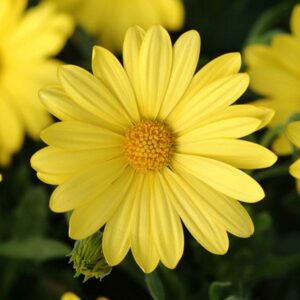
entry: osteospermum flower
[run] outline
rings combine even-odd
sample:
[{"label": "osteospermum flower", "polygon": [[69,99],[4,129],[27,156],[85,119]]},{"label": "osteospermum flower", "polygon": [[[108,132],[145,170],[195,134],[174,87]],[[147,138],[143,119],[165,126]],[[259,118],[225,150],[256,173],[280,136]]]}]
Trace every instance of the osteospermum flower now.
[{"label": "osteospermum flower", "polygon": [[[297,122],[293,122],[288,125],[286,131],[287,136],[292,143],[299,149],[300,147],[300,121],[295,121]],[[297,185],[299,192],[300,190],[300,159],[297,159],[290,167],[290,171],[291,175],[295,177],[297,180]]]},{"label": "osteospermum flower", "polygon": [[[245,60],[249,67],[249,72],[251,80],[251,88],[256,92],[264,97],[255,104],[264,105],[277,111],[269,126],[273,127],[282,124],[287,120],[289,116],[300,111],[300,28],[300,5],[297,5],[293,10],[290,23],[292,34],[278,34],[273,38],[270,46],[266,45],[252,45],[246,48],[245,53]],[[284,134],[280,134],[273,144],[273,148],[275,152],[282,155],[286,155],[292,153],[292,147]]]},{"label": "osteospermum flower", "polygon": [[25,133],[34,138],[38,138],[40,130],[49,124],[50,118],[48,114],[38,99],[38,90],[46,84],[56,83],[56,72],[59,62],[48,57],[56,54],[60,51],[71,32],[73,27],[70,17],[63,14],[56,14],[52,5],[40,5],[24,12],[27,4],[27,0],[0,0],[0,7],[0,104],[0,165],[7,165],[10,161],[12,154],[19,150],[22,144]]},{"label": "osteospermum flower", "polygon": [[264,192],[258,183],[237,168],[250,169],[267,167],[275,162],[276,156],[262,146],[238,139],[255,131],[268,122],[271,114],[269,110],[248,105],[231,105],[241,96],[248,86],[248,75],[239,73],[241,62],[239,53],[230,53],[214,60],[193,76],[198,62],[200,47],[200,38],[197,32],[190,31],[182,35],[176,42],[173,48],[167,31],[159,26],[153,26],[146,32],[137,27],[129,29],[125,39],[123,53],[124,68],[110,52],[100,47],[94,47],[92,66],[94,75],[76,66],[64,66],[59,68],[60,86],[44,89],[41,93],[42,101],[49,111],[62,121],[51,126],[41,133],[41,137],[49,146],[34,155],[31,162],[39,178],[46,183],[59,185],[51,196],[50,207],[55,212],[73,211],[70,221],[69,235],[74,239],[82,239],[90,235],[106,224],[103,237],[103,251],[105,258],[110,265],[117,265],[123,260],[130,248],[136,261],[145,272],[151,272],[160,261],[169,268],[174,268],[182,255],[184,246],[182,222],[198,242],[209,251],[216,254],[224,254],[228,248],[227,231],[237,236],[247,237],[253,233],[253,225],[247,212],[238,201],[255,202],[264,198]]},{"label": "osteospermum flower", "polygon": [[45,0],[51,2],[55,2],[61,10],[72,14],[79,23],[91,34],[97,36],[101,45],[114,50],[121,50],[126,30],[131,26],[138,25],[147,30],[151,25],[160,24],[170,30],[178,30],[183,26],[184,18],[184,8],[182,0],[129,0],[131,1],[118,0]]}]

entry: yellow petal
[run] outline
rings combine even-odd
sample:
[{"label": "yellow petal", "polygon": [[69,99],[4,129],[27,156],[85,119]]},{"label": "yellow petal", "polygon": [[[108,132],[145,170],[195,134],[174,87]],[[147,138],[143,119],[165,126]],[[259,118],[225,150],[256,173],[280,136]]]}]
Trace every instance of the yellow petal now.
[{"label": "yellow petal", "polygon": [[300,179],[300,159],[299,159],[293,163],[290,167],[289,170],[292,176],[296,177],[294,178]]},{"label": "yellow petal", "polygon": [[120,128],[113,125],[113,124],[105,122],[94,114],[87,111],[81,107],[69,97],[67,95],[60,87],[52,86],[47,88],[42,89],[39,94],[41,101],[48,111],[52,114],[59,119],[63,121],[81,121],[85,123],[96,125],[114,131],[120,132]]},{"label": "yellow petal", "polygon": [[145,33],[143,29],[137,26],[133,26],[127,30],[125,37],[123,49],[123,60],[124,66],[133,88],[137,99],[141,99],[141,92],[139,84],[140,75],[139,72],[139,63],[138,56],[139,58],[140,49]]},{"label": "yellow petal", "polygon": [[91,74],[83,69],[75,66],[64,66],[59,68],[58,74],[62,85],[67,94],[80,106],[89,112],[96,115],[104,121],[110,124],[111,123],[122,128],[130,126],[130,119],[126,112],[118,101],[104,85]]},{"label": "yellow petal", "polygon": [[20,149],[23,142],[24,136],[24,131],[25,129],[17,113],[7,100],[9,99],[3,99],[1,95],[0,102],[0,118],[1,122],[0,129],[0,148],[5,148],[5,151],[7,151],[11,154]]},{"label": "yellow petal", "polygon": [[292,32],[299,38],[300,38],[300,4],[296,5],[295,6],[292,13],[290,24]]},{"label": "yellow petal", "polygon": [[217,160],[221,161],[234,166],[237,168],[248,169],[253,169],[264,168],[268,167],[272,165],[276,162],[277,158],[275,154],[266,148],[254,143],[246,141],[233,139],[226,139],[221,138],[217,139],[209,139],[186,144],[182,143],[178,144],[175,150],[180,153],[190,154],[208,157]]},{"label": "yellow petal", "polygon": [[298,95],[299,91],[297,87],[300,83],[298,76],[294,74],[285,66],[275,54],[273,49],[269,47],[265,46],[255,46],[257,45],[248,47],[245,52],[245,57],[249,67],[248,73],[249,73],[251,80],[250,85],[252,89],[256,92],[267,96],[282,95],[285,97],[289,95]]},{"label": "yellow petal", "polygon": [[105,84],[106,87],[111,91],[121,104],[133,121],[138,122],[140,118],[135,97],[130,83],[126,73],[118,60],[112,53],[105,49],[101,47],[95,46],[93,50],[93,57],[92,62],[93,72],[96,77]]},{"label": "yellow petal", "polygon": [[216,190],[232,198],[246,202],[256,202],[264,198],[265,195],[263,190],[259,184],[247,174],[225,163],[208,158],[197,156],[182,154],[174,154],[173,167],[178,171],[182,170],[194,176]]},{"label": "yellow petal", "polygon": [[287,126],[287,127],[286,131],[287,135],[291,142],[299,148],[300,148],[300,121],[296,121],[291,123]]},{"label": "yellow petal", "polygon": [[254,228],[252,220],[247,212],[239,202],[224,195],[218,192],[194,177],[184,172],[183,178],[185,179],[186,184],[185,186],[190,193],[193,199],[199,199],[196,203],[199,207],[201,209],[211,216],[215,220],[220,224],[224,226],[226,230],[235,235],[239,237],[248,237],[253,234]]},{"label": "yellow petal", "polygon": [[147,32],[141,46],[140,50],[139,65],[140,79],[141,99],[137,99],[140,101],[141,112],[142,116],[152,119],[157,117],[159,111],[167,89],[170,78],[172,63],[172,46],[169,34],[165,29],[160,26],[152,26]]},{"label": "yellow petal", "polygon": [[257,130],[261,123],[261,121],[255,118],[237,117],[233,118],[224,119],[209,123],[191,131],[184,134],[176,138],[176,143],[180,144],[184,144],[193,143],[198,141],[216,138],[238,138],[243,137],[252,133]]},{"label": "yellow petal", "polygon": [[272,150],[279,155],[289,155],[293,152],[293,148],[291,143],[286,136],[287,135],[281,134],[279,134],[272,144]]},{"label": "yellow petal", "polygon": [[184,238],[182,226],[180,219],[170,200],[164,191],[164,183],[159,177],[159,173],[153,176],[152,188],[153,192],[150,202],[151,210],[151,222],[153,239],[156,245],[162,263],[169,268],[175,268],[183,253],[184,245]]},{"label": "yellow petal", "polygon": [[194,129],[198,123],[202,121],[208,115],[221,111],[234,102],[244,93],[248,86],[249,82],[249,78],[247,74],[237,74],[216,81],[204,88],[197,94],[188,101],[181,105],[182,102],[172,111],[167,120],[177,133],[181,132],[181,131]]},{"label": "yellow petal", "polygon": [[209,186],[192,176],[186,173],[182,173],[181,180],[185,190],[189,195],[191,199],[197,199],[194,204],[198,206],[198,209],[204,212],[212,218],[216,222],[224,226],[226,230],[235,235],[241,237],[248,237],[253,234],[254,228],[252,221],[247,212],[238,201],[231,199],[209,187]]},{"label": "yellow petal", "polygon": [[202,208],[198,204],[198,199],[192,198],[186,189],[184,183],[180,177],[167,168],[166,168],[163,175],[164,181],[165,192],[170,200],[171,199],[174,206],[187,229],[202,246],[209,251],[215,254],[224,254],[227,252],[229,245],[228,237],[224,227],[213,221],[211,217],[206,213],[204,213]]},{"label": "yellow petal", "polygon": [[77,151],[79,150],[66,150],[50,146],[42,149],[34,154],[31,159],[31,166],[38,172],[46,173],[51,174],[73,174],[84,168],[88,167],[99,162],[104,162],[122,155],[122,148],[99,149],[91,150],[92,149]]},{"label": "yellow petal", "polygon": [[139,195],[141,180],[142,176],[137,172],[134,176],[133,181],[129,190],[127,194],[121,203],[117,210],[112,217],[107,223],[104,230],[103,241],[103,251],[106,261],[112,266],[119,264],[124,258],[129,250],[130,246],[130,235],[132,223],[132,219],[134,206],[135,202],[140,200]]},{"label": "yellow petal", "polygon": [[140,267],[145,273],[149,273],[153,271],[157,266],[159,261],[159,257],[154,241],[151,228],[152,227],[150,214],[151,210],[151,173],[143,176],[142,182],[139,184],[139,188],[136,194],[135,202],[132,213],[131,236],[131,247],[132,253],[137,263]]},{"label": "yellow petal", "polygon": [[291,72],[294,72],[300,75],[300,63],[299,59],[300,55],[300,45],[299,40],[291,35],[287,34],[280,34],[275,36],[272,40],[272,44],[271,46],[274,51],[278,56],[280,60],[285,66],[291,70]]},{"label": "yellow petal", "polygon": [[99,163],[76,175],[75,175],[59,186],[55,190],[52,194],[50,200],[50,209],[56,212],[65,212],[71,210],[92,200],[101,195],[123,172],[126,162],[121,157],[104,163]]},{"label": "yellow petal", "polygon": [[193,78],[191,83],[186,92],[184,96],[183,102],[184,102],[193,97],[204,87],[208,85],[217,80],[236,74],[239,70],[241,66],[241,57],[239,53],[229,53],[220,56],[213,60],[207,64],[202,68],[197,73]]},{"label": "yellow petal", "polygon": [[159,115],[159,119],[165,119],[170,112],[175,106],[182,97],[191,81],[197,66],[200,52],[200,37],[197,31],[192,30],[185,33],[179,37],[174,46],[173,51],[173,61],[172,68],[169,85],[164,99],[161,108]]},{"label": "yellow petal", "polygon": [[26,59],[33,59],[37,60],[41,58],[56,54],[61,50],[65,43],[67,38],[70,36],[74,28],[74,24],[71,18],[67,15],[63,14],[59,14],[55,12],[54,6],[47,4],[41,4],[30,9],[19,23],[18,26],[10,36],[5,46],[8,51],[10,48],[17,60]]},{"label": "yellow petal", "polygon": [[71,173],[64,174],[64,173],[53,174],[40,172],[37,172],[37,176],[41,181],[51,185],[58,185],[63,183],[67,181],[73,174]]},{"label": "yellow petal", "polygon": [[75,208],[70,219],[69,232],[70,237],[76,240],[84,239],[94,233],[102,227],[113,215],[118,208],[121,202],[126,199],[126,194],[131,186],[133,177],[133,171],[125,171],[116,181],[112,183],[110,187],[103,193],[98,197],[88,203]]},{"label": "yellow petal", "polygon": [[43,141],[49,145],[60,148],[72,150],[97,149],[106,148],[121,147],[122,145],[123,137],[111,131],[89,124],[81,122],[71,121],[65,121],[63,122],[58,122],[48,127],[48,128],[41,132],[41,137]]}]

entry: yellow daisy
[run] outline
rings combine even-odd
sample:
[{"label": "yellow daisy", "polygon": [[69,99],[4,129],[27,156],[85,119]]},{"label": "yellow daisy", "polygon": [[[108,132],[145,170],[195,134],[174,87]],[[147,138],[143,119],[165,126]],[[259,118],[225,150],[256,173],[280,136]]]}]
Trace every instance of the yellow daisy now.
[{"label": "yellow daisy", "polygon": [[[253,90],[265,98],[256,102],[256,104],[267,106],[275,110],[276,112],[275,116],[269,125],[273,127],[284,123],[293,113],[300,112],[300,20],[300,5],[296,5],[293,10],[290,23],[292,34],[278,34],[273,38],[270,46],[264,45],[251,45],[245,49],[245,60],[249,67],[248,71],[251,79],[250,85]],[[273,144],[274,151],[281,155],[286,155],[292,152],[291,146],[285,135],[281,133]]]},{"label": "yellow daisy", "polygon": [[138,25],[147,30],[151,25],[160,24],[170,30],[178,30],[183,26],[184,18],[184,8],[182,0],[93,0],[47,0],[45,1],[55,2],[62,11],[66,11],[73,15],[78,22],[91,34],[97,36],[101,45],[113,50],[121,50],[126,30],[133,25]]},{"label": "yellow daisy", "polygon": [[[298,148],[300,148],[300,121],[296,121],[291,123],[287,126],[286,133],[289,140]],[[290,167],[290,171],[291,175],[295,177],[297,179],[297,183],[298,189],[299,191],[300,183],[300,159],[297,159]]]},{"label": "yellow daisy", "polygon": [[39,5],[25,12],[27,0],[0,0],[0,7],[0,104],[0,165],[7,165],[10,161],[12,154],[19,150],[22,144],[25,133],[34,138],[38,138],[40,130],[49,124],[50,118],[48,114],[38,99],[38,91],[43,85],[57,82],[56,73],[59,62],[49,57],[58,53],[62,48],[67,38],[72,31],[73,25],[69,17],[65,15],[55,13],[52,5]]},{"label": "yellow daisy", "polygon": [[49,146],[36,153],[30,161],[39,178],[46,183],[59,185],[50,198],[50,208],[56,212],[73,211],[70,221],[69,235],[74,239],[82,239],[92,234],[106,224],[103,237],[103,252],[106,260],[112,266],[120,263],[131,247],[134,258],[145,273],[153,271],[160,261],[169,268],[174,268],[182,256],[184,245],[182,222],[198,242],[209,251],[216,254],[223,254],[229,249],[227,231],[239,237],[249,237],[253,232],[253,224],[246,211],[238,201],[255,202],[264,198],[264,192],[258,183],[237,168],[250,169],[267,167],[275,162],[276,156],[267,149],[254,143],[237,139],[255,131],[268,122],[272,114],[269,110],[248,105],[232,105],[247,89],[249,79],[247,74],[238,73],[241,65],[240,54],[234,53],[223,55],[209,63],[194,76],[200,52],[200,37],[196,31],[188,31],[178,39],[173,48],[168,32],[160,26],[153,26],[146,33],[139,27],[131,27],[126,34],[123,51],[124,68],[109,51],[101,47],[94,47],[92,63],[93,75],[77,66],[64,66],[59,68],[58,76],[61,85],[43,90],[40,95],[43,103],[49,111],[62,121],[51,126],[41,133],[41,137]]},{"label": "yellow daisy", "polygon": [[[80,298],[75,294],[71,292],[67,292],[63,294],[61,298],[61,300],[81,300],[81,298]],[[110,300],[106,297],[99,297],[95,300]]]}]

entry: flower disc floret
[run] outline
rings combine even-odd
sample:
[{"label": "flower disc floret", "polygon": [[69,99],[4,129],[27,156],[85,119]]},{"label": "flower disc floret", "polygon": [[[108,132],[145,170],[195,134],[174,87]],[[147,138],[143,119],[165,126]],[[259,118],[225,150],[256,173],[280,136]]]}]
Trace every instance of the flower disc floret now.
[{"label": "flower disc floret", "polygon": [[153,171],[162,169],[166,165],[170,164],[173,150],[174,139],[170,131],[164,123],[157,121],[141,121],[133,126],[125,135],[124,148],[125,155],[129,162],[129,163],[135,170],[145,172]]}]

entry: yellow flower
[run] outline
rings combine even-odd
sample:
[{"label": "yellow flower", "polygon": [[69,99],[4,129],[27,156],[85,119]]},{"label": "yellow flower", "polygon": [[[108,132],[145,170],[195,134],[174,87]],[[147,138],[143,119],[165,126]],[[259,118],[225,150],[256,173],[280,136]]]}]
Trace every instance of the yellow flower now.
[{"label": "yellow flower", "polygon": [[[278,34],[273,38],[270,46],[264,45],[252,45],[246,48],[245,53],[245,60],[249,67],[248,71],[251,79],[250,85],[253,90],[264,97],[264,99],[258,100],[255,104],[263,105],[271,108],[276,111],[275,117],[270,124],[271,127],[284,123],[292,113],[300,112],[300,20],[300,5],[297,5],[293,10],[291,18],[291,34]],[[286,155],[291,153],[292,149],[290,144],[285,135],[281,133],[272,145],[274,151],[281,155]]]},{"label": "yellow flower", "polygon": [[46,183],[59,185],[51,196],[50,207],[55,212],[73,211],[70,221],[69,235],[74,239],[82,239],[92,234],[105,225],[103,240],[103,251],[105,259],[112,266],[120,263],[131,248],[135,259],[144,272],[152,272],[160,261],[169,268],[175,267],[183,253],[184,239],[181,221],[199,243],[209,251],[216,254],[224,254],[229,246],[227,231],[239,237],[249,237],[253,232],[253,224],[247,212],[238,201],[255,202],[264,198],[264,192],[258,183],[240,169],[263,168],[272,165],[277,157],[261,145],[237,139],[255,131],[267,122],[272,114],[269,110],[248,105],[232,105],[248,87],[248,75],[239,73],[241,59],[238,53],[226,54],[210,62],[194,76],[200,52],[200,37],[196,31],[188,31],[178,39],[173,48],[168,32],[160,26],[153,26],[146,33],[139,27],[131,27],[126,34],[123,53],[124,68],[110,52],[100,47],[94,47],[92,66],[94,75],[76,66],[64,66],[59,68],[60,87],[44,89],[41,93],[42,101],[49,111],[62,121],[51,126],[41,133],[41,137],[49,146],[34,155],[31,162],[39,178]]},{"label": "yellow flower", "polygon": [[63,294],[61,298],[61,300],[81,300],[81,298],[80,298],[75,294],[71,292],[67,292]]},{"label": "yellow flower", "polygon": [[178,30],[183,26],[184,18],[184,8],[182,0],[94,0],[44,0],[46,1],[55,2],[62,11],[66,11],[73,15],[78,22],[90,33],[98,37],[100,44],[113,50],[121,50],[126,30],[133,25],[138,25],[147,30],[151,25],[160,24],[170,30]]},{"label": "yellow flower", "polygon": [[[81,300],[81,298],[80,298],[75,294],[71,292],[67,292],[63,294],[61,298],[61,300]],[[99,297],[95,300],[110,300],[106,297]]]},{"label": "yellow flower", "polygon": [[46,84],[56,83],[56,76],[58,61],[48,58],[56,54],[60,51],[71,32],[73,27],[70,17],[60,14],[55,13],[52,5],[41,5],[24,12],[27,4],[27,0],[0,0],[0,7],[0,104],[0,165],[7,165],[10,161],[12,154],[19,150],[23,142],[24,137],[26,133],[33,138],[38,138],[40,130],[49,125],[50,117],[38,99],[38,90]]},{"label": "yellow flower", "polygon": [[[300,148],[300,121],[295,121],[297,122],[293,122],[288,125],[286,130],[287,136],[292,143],[298,148]],[[300,159],[297,159],[290,167],[290,171],[291,175],[295,177],[297,179],[298,189],[299,191],[300,171]]]}]

